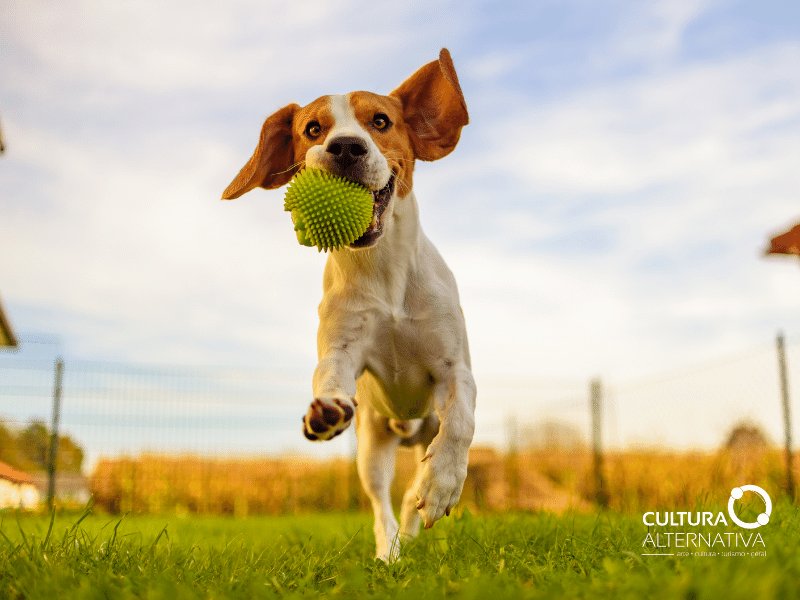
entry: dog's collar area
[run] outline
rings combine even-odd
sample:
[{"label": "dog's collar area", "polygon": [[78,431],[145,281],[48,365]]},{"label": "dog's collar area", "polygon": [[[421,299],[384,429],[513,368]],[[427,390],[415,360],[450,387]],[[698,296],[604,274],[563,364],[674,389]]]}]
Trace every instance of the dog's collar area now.
[{"label": "dog's collar area", "polygon": [[373,245],[382,234],[383,226],[382,217],[394,192],[395,176],[393,173],[387,184],[379,190],[372,192],[373,198],[373,218],[369,227],[363,235],[349,245],[353,248],[365,248]]}]

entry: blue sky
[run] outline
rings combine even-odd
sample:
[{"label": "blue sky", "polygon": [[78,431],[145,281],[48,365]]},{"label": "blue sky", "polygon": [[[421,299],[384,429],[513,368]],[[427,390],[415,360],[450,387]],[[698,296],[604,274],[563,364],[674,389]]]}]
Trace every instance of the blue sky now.
[{"label": "blue sky", "polygon": [[472,116],[456,152],[439,162],[419,165],[415,184],[424,226],[459,279],[479,387],[496,405],[504,394],[491,381],[564,379],[581,382],[596,374],[623,381],[744,351],[769,341],[778,328],[800,335],[800,274],[795,261],[760,257],[769,236],[800,220],[800,8],[793,2],[526,2],[498,3],[232,2],[213,7],[191,3],[10,2],[0,8],[0,117],[8,149],[0,161],[0,236],[6,249],[0,264],[0,292],[17,331],[57,334],[68,357],[152,363],[241,365],[309,377],[315,358],[316,313],[324,257],[296,245],[280,191],[256,191],[231,204],[217,201],[220,193],[251,153],[263,118],[289,101],[307,103],[319,95],[361,89],[388,92],[446,45],[453,55]]}]

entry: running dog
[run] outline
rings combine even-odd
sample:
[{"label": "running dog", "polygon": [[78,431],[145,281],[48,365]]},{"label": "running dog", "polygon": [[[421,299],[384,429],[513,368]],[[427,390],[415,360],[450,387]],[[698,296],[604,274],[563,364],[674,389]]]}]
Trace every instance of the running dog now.
[{"label": "running dog", "polygon": [[[457,146],[462,128],[468,123],[468,112],[450,53],[442,48],[438,59],[421,67],[388,96],[364,91],[320,97],[306,106],[289,104],[265,119],[254,154],[223,193],[223,199],[234,199],[257,187],[272,189],[286,184],[303,167],[323,169],[368,187],[373,193],[373,219],[367,231],[348,247],[329,252],[323,279],[324,294],[319,308],[318,363],[313,378],[313,400],[303,419],[302,431],[307,439],[326,441],[344,432],[356,414],[357,463],[360,479],[375,513],[376,556],[385,561],[397,559],[400,539],[417,535],[421,520],[428,529],[459,501],[467,471],[469,447],[473,438],[476,386],[472,375],[466,330],[455,279],[435,247],[421,230],[413,182],[415,160],[434,161],[446,156]],[[398,445],[413,446],[419,464],[414,480],[403,496],[399,526],[389,496]]]}]

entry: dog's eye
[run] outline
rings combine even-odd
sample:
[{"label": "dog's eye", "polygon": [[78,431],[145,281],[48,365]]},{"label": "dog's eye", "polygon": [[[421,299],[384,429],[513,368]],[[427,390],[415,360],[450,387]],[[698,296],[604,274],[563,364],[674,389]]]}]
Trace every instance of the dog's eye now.
[{"label": "dog's eye", "polygon": [[388,116],[382,113],[376,113],[373,117],[372,122],[372,126],[376,129],[381,130],[385,130],[391,125],[391,121],[389,120]]},{"label": "dog's eye", "polygon": [[321,133],[321,128],[320,124],[316,121],[312,121],[307,124],[305,131],[305,135],[311,139],[317,139]]}]

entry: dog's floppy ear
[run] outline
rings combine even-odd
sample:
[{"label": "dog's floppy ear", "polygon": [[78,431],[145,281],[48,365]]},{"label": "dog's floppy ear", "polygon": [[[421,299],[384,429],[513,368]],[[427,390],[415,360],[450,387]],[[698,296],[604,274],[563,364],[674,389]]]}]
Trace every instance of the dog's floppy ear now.
[{"label": "dog's floppy ear", "polygon": [[412,75],[390,94],[401,101],[403,108],[403,116],[410,129],[410,134],[416,157],[422,160],[431,161],[444,157],[454,149],[459,139],[462,127],[468,124],[468,114],[466,105],[449,51],[444,47],[440,52],[439,59],[423,66]]},{"label": "dog's floppy ear", "polygon": [[258,144],[252,156],[222,194],[222,199],[227,200],[234,199],[259,186],[268,189],[280,187],[289,181],[293,175],[294,150],[293,145],[292,124],[295,111],[300,107],[296,104],[290,104],[280,109],[266,119],[262,127]]}]

